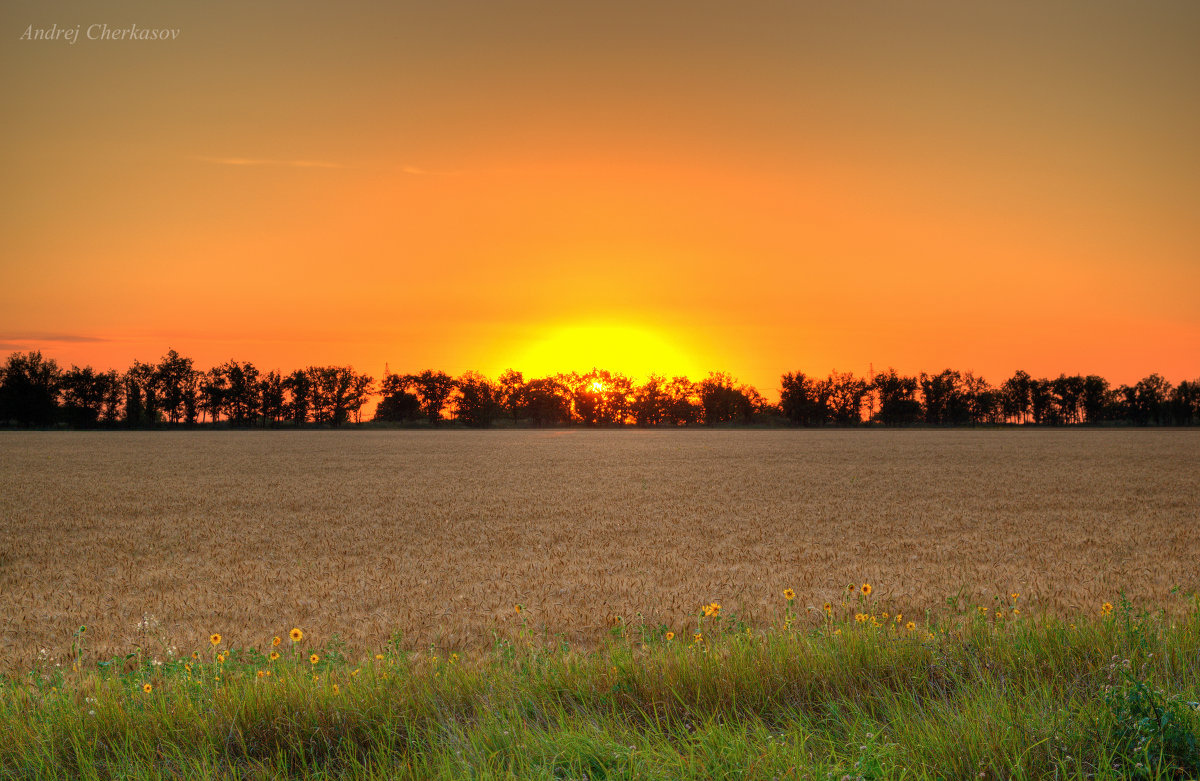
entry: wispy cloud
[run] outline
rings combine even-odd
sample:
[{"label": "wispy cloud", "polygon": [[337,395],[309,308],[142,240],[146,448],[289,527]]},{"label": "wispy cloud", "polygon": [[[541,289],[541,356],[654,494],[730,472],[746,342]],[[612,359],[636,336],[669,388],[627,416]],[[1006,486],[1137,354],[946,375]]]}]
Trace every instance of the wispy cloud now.
[{"label": "wispy cloud", "polygon": [[329,169],[344,167],[340,164],[326,161],[308,160],[281,160],[254,158],[226,157],[199,157],[198,159],[205,162],[222,165],[250,167],[255,166],[304,168],[325,168]]},{"label": "wispy cloud", "polygon": [[401,171],[406,174],[422,176],[458,176],[464,172],[458,171],[442,171],[430,170],[408,165],[401,167]]},{"label": "wispy cloud", "polygon": [[37,349],[44,345],[71,343],[100,343],[110,341],[105,338],[73,334],[45,332],[20,332],[14,333],[0,334],[0,351],[15,351]]},{"label": "wispy cloud", "polygon": [[96,343],[110,341],[101,337],[51,332],[21,332],[19,333],[1,335],[0,339],[4,339],[6,344],[11,343],[27,344],[33,342],[85,343]]}]

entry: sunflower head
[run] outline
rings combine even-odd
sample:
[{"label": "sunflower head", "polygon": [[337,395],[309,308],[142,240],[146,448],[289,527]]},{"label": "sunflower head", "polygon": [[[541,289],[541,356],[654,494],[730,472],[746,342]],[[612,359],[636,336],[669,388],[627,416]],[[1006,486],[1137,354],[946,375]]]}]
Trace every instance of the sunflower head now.
[{"label": "sunflower head", "polygon": [[908,631],[913,631],[916,627],[915,622],[911,621],[909,621],[905,626]]},{"label": "sunflower head", "polygon": [[303,632],[298,628],[295,627],[290,630],[289,635],[290,640],[294,643],[298,642],[303,639]]},{"label": "sunflower head", "polygon": [[795,593],[793,589],[788,588],[783,591],[783,595],[785,599],[789,602],[795,600]]},{"label": "sunflower head", "polygon": [[269,658],[272,662],[280,658],[280,654],[278,652],[272,651],[270,655],[269,654]]},{"label": "sunflower head", "polygon": [[210,642],[214,647],[218,645],[222,642],[222,638],[219,633],[215,633],[210,636]]},{"label": "sunflower head", "polygon": [[281,645],[282,639],[278,636],[274,636],[272,640],[272,646],[277,647]]},{"label": "sunflower head", "polygon": [[145,683],[142,687],[143,692],[148,694],[152,692],[153,686],[149,683]]},{"label": "sunflower head", "polygon": [[665,640],[669,641],[673,640],[675,635],[673,631],[668,631],[665,636]]},{"label": "sunflower head", "polygon": [[1114,609],[1113,605],[1109,602],[1105,602],[1102,606],[1101,611],[1102,615],[1109,615]]},{"label": "sunflower head", "polygon": [[863,583],[860,587],[860,592],[865,596],[869,596],[872,592],[872,586],[868,583]]},{"label": "sunflower head", "polygon": [[310,664],[315,665],[319,662],[320,658],[316,653],[312,653],[309,658]]}]

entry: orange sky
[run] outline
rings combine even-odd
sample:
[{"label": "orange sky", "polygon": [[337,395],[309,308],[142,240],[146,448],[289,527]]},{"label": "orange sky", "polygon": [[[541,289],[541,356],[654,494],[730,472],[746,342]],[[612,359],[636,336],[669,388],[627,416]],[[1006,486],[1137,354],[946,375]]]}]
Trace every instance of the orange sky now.
[{"label": "orange sky", "polygon": [[[751,2],[281,2],[6,2],[0,7],[3,185],[0,242],[0,352],[38,348],[61,362],[120,368],[177,349],[204,367],[235,357],[269,369],[338,362],[379,375],[383,369],[543,373],[600,366],[637,374],[726,370],[773,396],[783,371],[970,369],[998,382],[1020,367],[1036,375],[1081,372],[1129,383],[1155,370],[1177,381],[1200,373],[1200,4],[1193,2]],[[87,40],[92,25],[180,29],[175,41]],[[80,28],[78,42],[20,39],[28,27]]]}]

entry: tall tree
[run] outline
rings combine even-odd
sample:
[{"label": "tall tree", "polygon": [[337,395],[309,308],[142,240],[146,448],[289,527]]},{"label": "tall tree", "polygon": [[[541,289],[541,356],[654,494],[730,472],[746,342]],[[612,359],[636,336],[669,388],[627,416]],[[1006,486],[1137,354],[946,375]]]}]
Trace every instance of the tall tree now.
[{"label": "tall tree", "polygon": [[153,380],[159,393],[160,407],[170,423],[177,424],[185,417],[185,409],[189,387],[193,372],[193,363],[191,359],[182,357],[174,350],[169,350],[160,361],[156,368]]},{"label": "tall tree", "polygon": [[399,422],[409,422],[417,419],[421,412],[420,401],[415,394],[408,392],[409,381],[407,376],[394,374],[385,369],[385,374],[381,382],[381,399],[376,408],[374,420],[378,421]]},{"label": "tall tree", "polygon": [[456,393],[455,400],[455,416],[459,421],[468,426],[478,428],[490,427],[503,409],[501,389],[478,372],[468,371],[455,380]]},{"label": "tall tree", "polygon": [[97,372],[89,366],[82,368],[73,365],[70,369],[62,373],[60,383],[62,403],[62,415],[69,425],[76,428],[94,428],[99,424],[108,391],[109,374]]},{"label": "tall tree", "polygon": [[873,384],[879,399],[879,410],[875,418],[887,426],[907,425],[919,422],[922,413],[920,404],[916,397],[919,384],[916,377],[907,377],[899,375],[894,368],[889,367],[886,371],[875,375]]},{"label": "tall tree", "polygon": [[443,411],[454,388],[454,381],[452,377],[444,372],[440,371],[435,372],[427,369],[416,375],[408,375],[406,379],[409,387],[414,390],[420,402],[422,411],[432,426],[441,424]]}]

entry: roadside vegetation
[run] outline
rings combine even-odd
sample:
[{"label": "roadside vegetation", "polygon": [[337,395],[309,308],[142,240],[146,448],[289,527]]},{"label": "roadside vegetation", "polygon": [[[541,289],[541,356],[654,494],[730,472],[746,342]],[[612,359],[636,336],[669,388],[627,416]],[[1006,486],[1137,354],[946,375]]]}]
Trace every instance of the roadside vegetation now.
[{"label": "roadside vegetation", "polygon": [[0,693],[0,776],[7,778],[642,778],[985,779],[1095,778],[1194,779],[1200,772],[1200,600],[1188,596],[1186,610],[1140,611],[1118,597],[1071,619],[1026,614],[1019,593],[939,619],[890,613],[868,584],[857,584],[836,604],[801,607],[790,588],[779,596],[779,620],[768,629],[750,627],[712,602],[696,613],[695,631],[682,636],[663,626],[615,616],[607,640],[597,648],[578,650],[530,625],[520,605],[486,650],[461,654],[432,647],[415,654],[398,637],[372,651],[351,651],[334,638],[317,643],[298,626],[253,648],[230,648],[217,630],[191,649],[166,656],[146,647],[99,663],[86,661],[87,629],[77,631],[71,656],[4,679]]}]

